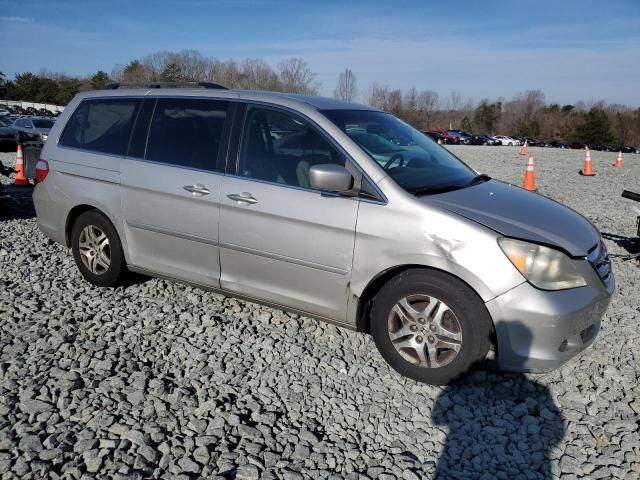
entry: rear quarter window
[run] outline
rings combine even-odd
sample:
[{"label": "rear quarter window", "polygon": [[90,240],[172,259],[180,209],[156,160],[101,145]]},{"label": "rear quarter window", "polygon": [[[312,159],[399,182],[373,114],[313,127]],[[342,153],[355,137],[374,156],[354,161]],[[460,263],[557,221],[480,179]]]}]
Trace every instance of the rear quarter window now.
[{"label": "rear quarter window", "polygon": [[121,98],[114,98],[110,99],[91,99],[82,101],[70,118],[65,128],[59,143],[61,145],[101,153],[120,155],[126,154],[132,127],[141,103],[141,99]]}]

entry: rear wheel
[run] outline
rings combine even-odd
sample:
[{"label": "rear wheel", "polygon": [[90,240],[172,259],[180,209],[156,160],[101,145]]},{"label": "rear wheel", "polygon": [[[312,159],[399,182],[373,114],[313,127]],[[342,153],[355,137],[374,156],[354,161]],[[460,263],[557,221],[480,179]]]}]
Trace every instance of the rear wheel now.
[{"label": "rear wheel", "polygon": [[118,284],[125,269],[125,263],[121,244],[117,232],[109,220],[100,212],[93,210],[81,214],[76,220],[72,228],[71,239],[73,255],[77,266],[84,278],[96,286],[110,287]]},{"label": "rear wheel", "polygon": [[491,320],[482,301],[473,290],[456,278],[442,272],[416,269],[401,273],[386,284],[375,297],[371,312],[371,332],[381,354],[394,369],[403,375],[422,382],[437,385],[446,384],[459,377],[475,363],[484,359],[490,347],[491,331]]}]

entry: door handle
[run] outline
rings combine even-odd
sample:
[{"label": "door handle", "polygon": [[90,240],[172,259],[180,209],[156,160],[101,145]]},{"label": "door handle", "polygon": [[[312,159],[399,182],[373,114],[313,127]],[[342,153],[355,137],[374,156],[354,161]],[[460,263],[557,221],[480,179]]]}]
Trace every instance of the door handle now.
[{"label": "door handle", "polygon": [[201,196],[210,194],[210,191],[204,185],[200,184],[196,184],[194,185],[188,185],[183,187],[183,189],[191,193],[195,196]]},{"label": "door handle", "polygon": [[258,203],[257,199],[256,199],[248,192],[243,192],[240,194],[231,194],[227,195],[228,198],[239,203],[242,203],[250,205]]}]

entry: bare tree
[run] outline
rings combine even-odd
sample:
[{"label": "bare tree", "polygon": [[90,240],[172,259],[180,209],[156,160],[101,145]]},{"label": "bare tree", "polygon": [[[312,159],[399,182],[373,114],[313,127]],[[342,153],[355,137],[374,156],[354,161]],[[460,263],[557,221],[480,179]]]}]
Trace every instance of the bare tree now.
[{"label": "bare tree", "polygon": [[357,82],[355,74],[348,67],[345,71],[340,73],[338,79],[337,87],[334,91],[334,97],[341,100],[349,102],[353,101],[355,99],[357,91]]},{"label": "bare tree", "polygon": [[231,59],[223,62],[215,59],[212,59],[207,67],[206,80],[215,82],[231,88],[238,88],[241,86],[242,78],[242,74],[236,61]]},{"label": "bare tree", "polygon": [[388,110],[388,99],[389,91],[388,87],[380,85],[374,82],[369,89],[368,102],[369,105],[380,110]]},{"label": "bare tree", "polygon": [[281,90],[280,82],[276,73],[267,63],[262,60],[256,59],[247,59],[242,62],[240,69],[242,78],[241,79],[241,86],[246,89],[265,90],[276,91]]},{"label": "bare tree", "polygon": [[318,93],[319,86],[315,81],[316,74],[310,68],[305,60],[299,56],[281,61],[278,66],[279,70],[279,78],[283,92],[298,93],[314,95]]},{"label": "bare tree", "polygon": [[430,90],[424,90],[419,94],[418,101],[419,109],[422,114],[422,120],[424,128],[430,128],[433,121],[433,113],[437,108],[439,96],[437,92]]},{"label": "bare tree", "polygon": [[452,91],[449,98],[447,102],[446,108],[451,111],[454,111],[459,110],[462,104],[462,97],[460,93],[456,91]]}]

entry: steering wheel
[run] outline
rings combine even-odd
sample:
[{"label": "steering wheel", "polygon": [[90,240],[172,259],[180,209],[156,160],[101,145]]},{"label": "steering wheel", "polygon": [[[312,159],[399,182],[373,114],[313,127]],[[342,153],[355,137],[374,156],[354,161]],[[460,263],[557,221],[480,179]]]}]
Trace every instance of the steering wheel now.
[{"label": "steering wheel", "polygon": [[398,162],[398,166],[403,166],[405,162],[405,160],[402,154],[401,153],[397,153],[392,156],[385,164],[383,168],[387,171],[397,160]]}]

